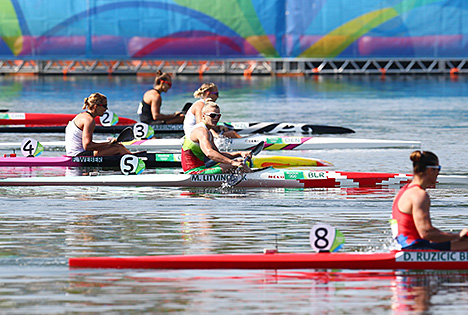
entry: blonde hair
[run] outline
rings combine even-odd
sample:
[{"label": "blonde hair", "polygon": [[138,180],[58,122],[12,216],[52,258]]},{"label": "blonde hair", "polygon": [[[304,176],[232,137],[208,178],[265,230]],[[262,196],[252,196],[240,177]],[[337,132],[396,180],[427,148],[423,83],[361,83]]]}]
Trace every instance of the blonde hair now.
[{"label": "blonde hair", "polygon": [[208,109],[209,108],[220,109],[219,105],[216,103],[210,100],[207,100],[205,103],[205,104],[202,109],[202,113],[206,113]]},{"label": "blonde hair", "polygon": [[90,109],[95,106],[103,104],[107,104],[107,97],[104,95],[100,93],[94,93],[84,99],[84,104],[82,108],[83,109]]},{"label": "blonde hair", "polygon": [[202,98],[206,91],[211,91],[215,88],[217,88],[216,84],[212,83],[203,83],[193,94],[195,98]]}]

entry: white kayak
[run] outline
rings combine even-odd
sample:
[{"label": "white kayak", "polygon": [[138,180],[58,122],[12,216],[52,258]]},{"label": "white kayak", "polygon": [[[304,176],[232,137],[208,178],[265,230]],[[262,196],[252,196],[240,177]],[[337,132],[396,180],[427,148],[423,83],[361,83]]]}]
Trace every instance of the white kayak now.
[{"label": "white kayak", "polygon": [[[390,173],[348,172],[302,169],[296,170],[269,168],[260,169],[252,173],[236,175],[233,176],[242,176],[242,180],[238,183],[236,187],[261,187],[284,188],[373,188],[400,187],[412,180],[412,174]],[[170,187],[221,187],[231,178],[232,174],[209,174],[205,175],[199,174],[190,175],[186,174],[144,174],[142,175],[128,175],[68,176],[50,177],[8,178],[0,179],[0,186],[147,186]],[[456,175],[439,175],[437,186],[444,185],[463,185],[468,186],[468,176]]]},{"label": "white kayak", "polygon": [[[261,141],[265,142],[264,150],[309,150],[332,149],[363,149],[386,148],[421,148],[421,142],[417,141],[394,140],[372,139],[366,139],[339,137],[303,137],[281,136],[272,136],[257,135],[248,137],[231,139],[225,138],[217,139],[217,146],[223,151],[250,150]],[[148,150],[148,151],[171,150],[180,150],[183,142],[183,138],[167,138],[161,139],[135,140],[123,143],[129,150],[134,151]],[[41,142],[45,150],[63,150],[65,147],[65,141],[55,141],[51,142]],[[18,142],[11,142],[9,143],[0,143],[0,150],[19,150],[22,144]]]}]

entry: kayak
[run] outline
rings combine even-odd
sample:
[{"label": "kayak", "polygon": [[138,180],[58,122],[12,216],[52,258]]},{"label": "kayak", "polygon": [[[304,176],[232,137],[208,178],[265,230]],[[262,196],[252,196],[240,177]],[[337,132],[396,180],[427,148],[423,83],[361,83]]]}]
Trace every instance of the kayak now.
[{"label": "kayak", "polygon": [[[44,126],[53,126],[66,127],[69,121],[73,120],[76,114],[67,114],[45,113],[0,113],[0,129],[2,132],[5,125],[9,127],[14,126],[18,129],[20,128],[24,128]],[[136,120],[120,117],[116,125],[122,126],[126,126],[131,125],[136,123]],[[102,126],[101,122],[99,117],[96,117],[95,120],[97,126]],[[64,128],[61,128],[60,132],[64,132]]]},{"label": "kayak", "polygon": [[339,134],[354,133],[354,130],[344,127],[323,125],[319,125],[296,123],[261,122],[224,122],[219,124],[233,129],[240,134],[248,134],[259,133],[266,134],[289,133],[316,134]]},{"label": "kayak", "polygon": [[[329,137],[303,137],[281,136],[274,136],[254,135],[254,136],[239,138],[220,138],[216,139],[216,144],[221,151],[250,150],[261,141],[265,141],[264,150],[308,150],[331,149],[363,149],[386,148],[420,148],[422,142],[416,141],[394,140],[368,139]],[[161,139],[135,140],[123,143],[130,151],[138,151],[181,150],[183,138],[167,138]],[[64,150],[65,146],[65,141],[54,141],[50,142],[40,142],[45,150]],[[22,144],[18,142],[0,143],[0,150],[18,150]],[[101,142],[96,139],[95,142]]]},{"label": "kayak", "polygon": [[[355,131],[349,128],[342,127],[338,126],[320,125],[300,123],[265,122],[221,122],[217,125],[225,126],[236,131],[241,135],[254,134],[279,134],[283,133],[310,134],[341,134],[354,133]],[[168,125],[162,124],[160,125],[153,125],[151,126],[156,133],[167,132],[183,132],[183,124],[173,125]]]},{"label": "kayak", "polygon": [[[73,119],[75,115],[71,114],[10,113],[0,113],[0,132],[29,133],[63,133],[69,121]],[[354,133],[354,130],[345,127],[296,123],[258,122],[223,122],[218,124],[220,124],[236,131],[240,134],[254,134],[258,133],[267,134],[289,133],[304,134],[339,134]],[[98,119],[96,120],[97,124],[94,133],[120,133],[125,127],[130,127],[137,122],[129,118],[119,117],[119,121],[116,125],[108,127],[101,126]],[[156,133],[184,133],[183,124],[160,124],[151,126]]]},{"label": "kayak", "polygon": [[[182,187],[220,187],[225,186],[227,181],[236,176],[241,176],[240,182],[235,187],[260,187],[283,188],[371,188],[400,187],[410,182],[412,178],[411,174],[387,173],[350,172],[304,169],[288,169],[268,167],[256,170],[252,173],[234,174],[155,174],[130,175],[68,176],[50,177],[8,178],[0,179],[0,186],[132,186]],[[439,175],[437,186],[444,185],[468,185],[468,176],[458,175]]]},{"label": "kayak", "polygon": [[468,252],[426,251],[394,251],[383,253],[283,253],[249,254],[228,254],[194,255],[143,256],[125,257],[81,257],[69,258],[69,267],[75,268],[154,269],[367,269],[378,270],[393,269],[434,270],[461,270],[468,269]]},{"label": "kayak", "polygon": [[[216,139],[216,145],[222,150],[250,150],[261,141],[265,141],[264,150],[307,150],[330,149],[359,149],[382,148],[419,148],[422,144],[418,141],[408,141],[392,140],[370,139],[347,138],[329,137],[304,137],[282,136],[272,136],[254,135],[254,136],[239,138],[220,138]],[[172,150],[181,148],[182,143],[182,139],[151,139],[147,140],[134,140],[130,142],[122,143],[132,150],[148,150],[157,148],[162,149]]]},{"label": "kayak", "polygon": [[[69,156],[49,157],[14,157],[0,157],[0,167],[40,167],[44,166],[53,167],[92,167],[115,168],[120,167],[120,162],[121,156],[107,156],[103,157],[85,156],[81,156],[73,157]],[[296,167],[300,166],[321,167],[327,167],[333,165],[326,161],[318,159],[286,156],[273,156],[261,155],[253,157],[251,167],[258,168],[271,166],[278,167]],[[147,168],[164,167],[181,167],[181,154],[169,153],[144,153],[137,156],[144,161]]]}]

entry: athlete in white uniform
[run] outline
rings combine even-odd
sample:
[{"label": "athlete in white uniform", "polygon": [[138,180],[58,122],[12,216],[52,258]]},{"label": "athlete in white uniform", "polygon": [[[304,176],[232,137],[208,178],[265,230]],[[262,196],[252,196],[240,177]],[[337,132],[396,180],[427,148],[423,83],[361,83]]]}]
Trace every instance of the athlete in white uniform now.
[{"label": "athlete in white uniform", "polygon": [[84,149],[82,139],[83,135],[83,131],[76,126],[74,119],[68,123],[68,124],[65,130],[65,141],[66,153],[68,156],[89,155],[93,155],[93,151],[87,151]]},{"label": "athlete in white uniform", "polygon": [[[213,83],[203,83],[197,91],[193,94],[195,98],[201,98],[193,104],[190,108],[185,115],[184,124],[184,132],[187,137],[190,133],[195,125],[202,121],[202,110],[207,100],[215,102],[218,98],[219,94],[217,86]],[[223,136],[229,138],[241,138],[235,131],[231,130],[224,126],[216,126],[211,129],[211,132],[216,136],[222,133]]]},{"label": "athlete in white uniform", "polygon": [[92,138],[95,127],[95,117],[102,116],[107,109],[107,98],[103,95],[99,93],[95,93],[84,99],[84,104],[83,108],[85,111],[79,114],[67,125],[65,138],[67,155],[71,156],[82,155],[107,156],[114,155],[122,155],[131,153],[120,143],[117,143],[115,138],[110,140],[109,142],[101,143],[93,142]]}]

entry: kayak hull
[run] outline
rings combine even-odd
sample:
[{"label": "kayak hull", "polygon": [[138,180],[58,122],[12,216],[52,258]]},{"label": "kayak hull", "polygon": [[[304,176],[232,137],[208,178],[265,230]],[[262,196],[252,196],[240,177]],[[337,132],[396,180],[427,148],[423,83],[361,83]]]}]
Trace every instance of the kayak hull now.
[{"label": "kayak hull", "polygon": [[[0,115],[0,131],[3,126],[13,126],[26,128],[33,127],[37,127],[54,126],[65,127],[69,121],[73,120],[76,114],[68,114],[46,113],[4,113]],[[119,117],[119,120],[116,125],[122,126],[126,126],[131,125],[136,123],[136,121],[128,118]],[[95,120],[97,126],[102,126],[99,117],[96,117]]]},{"label": "kayak hull", "polygon": [[[120,168],[120,156],[107,156],[103,157],[85,156],[72,157],[68,156],[52,157],[40,157],[0,157],[0,167],[40,167],[44,166],[51,167],[93,167],[116,168]],[[261,155],[252,157],[252,167],[259,168],[272,166],[277,167],[325,167],[332,166],[332,164],[323,160],[311,158],[305,158],[286,156],[263,156]],[[144,161],[147,168],[166,167],[181,167],[181,154],[169,153],[147,153],[143,156],[138,156]]]},{"label": "kayak hull", "polygon": [[157,269],[361,269],[382,270],[386,269],[443,270],[459,270],[468,269],[468,252],[406,251],[395,251],[387,253],[280,253],[256,254],[230,254],[208,255],[186,255],[121,257],[78,257],[69,259],[69,267],[74,268]]},{"label": "kayak hull", "polygon": [[[422,142],[416,141],[393,140],[329,137],[299,137],[277,136],[264,136],[258,135],[242,138],[229,139],[225,138],[217,140],[216,144],[221,151],[251,150],[261,141],[265,142],[264,151],[270,151],[309,150],[332,149],[365,149],[388,148],[420,148]],[[166,138],[168,139],[159,139],[137,140],[122,143],[131,151],[140,151],[145,150],[149,151],[170,150],[175,150],[180,151],[182,146],[182,139]],[[64,150],[65,146],[65,141],[54,141],[50,142],[41,142],[45,150]],[[11,143],[0,143],[0,150],[18,150],[22,143],[13,142]]]},{"label": "kayak hull", "polygon": [[[63,132],[65,127],[69,121],[73,119],[75,115],[71,114],[22,113],[5,113],[0,116],[0,132],[40,133],[51,132]],[[307,134],[341,134],[354,133],[354,130],[345,127],[296,123],[258,122],[225,122],[220,124],[236,130],[239,134],[282,134],[286,133]],[[111,128],[106,126],[101,129],[97,119],[96,133],[108,133],[112,132],[117,133],[121,132],[124,128],[132,126],[137,121],[119,116],[119,122]],[[159,125],[151,125],[156,133],[184,133],[183,124],[161,124]]]},{"label": "kayak hull", "polygon": [[[237,175],[242,177],[240,181],[236,187],[252,187],[291,188],[369,188],[400,187],[410,182],[412,178],[411,174],[385,173],[346,172],[304,169],[300,170],[282,169],[269,168],[261,169],[254,172]],[[230,174],[144,174],[140,175],[129,175],[70,176],[52,177],[6,178],[0,180],[0,186],[145,186],[168,187],[220,187],[225,186],[227,181],[234,175]],[[460,176],[440,175],[437,186],[444,185],[463,185],[468,186],[468,176]]]}]

